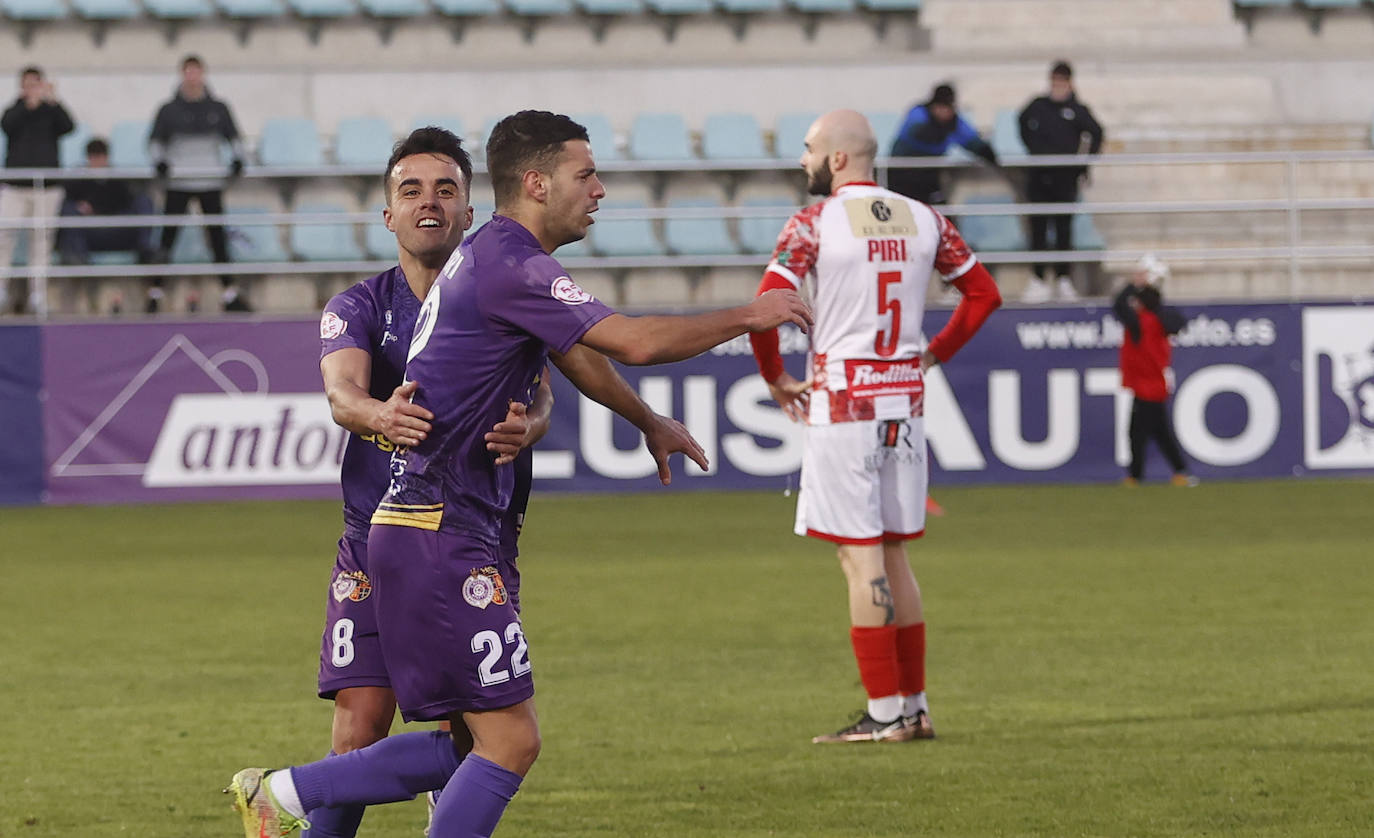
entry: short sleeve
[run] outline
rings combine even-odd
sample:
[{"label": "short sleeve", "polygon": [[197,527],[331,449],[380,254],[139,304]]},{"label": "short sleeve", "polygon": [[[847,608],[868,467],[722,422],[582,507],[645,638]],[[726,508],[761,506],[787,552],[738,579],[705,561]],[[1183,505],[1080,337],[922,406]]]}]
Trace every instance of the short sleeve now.
[{"label": "short sleeve", "polygon": [[934,268],[946,282],[951,282],[962,276],[976,264],[977,259],[953,223],[940,213],[932,209],[936,219],[939,231],[939,241],[934,263]]},{"label": "short sleeve", "polygon": [[368,294],[364,285],[360,283],[334,296],[325,307],[320,323],[321,359],[337,350],[347,348],[359,348],[370,352],[374,342],[374,333],[377,320],[377,308],[372,295]]},{"label": "short sleeve", "polygon": [[529,259],[492,287],[492,292],[484,303],[488,315],[533,335],[558,352],[565,353],[578,343],[591,327],[615,311],[580,288],[555,259],[545,255]]},{"label": "short sleeve", "polygon": [[804,209],[792,216],[784,226],[779,236],[768,269],[777,272],[790,280],[794,286],[800,288],[804,279],[813,269],[818,258],[819,244],[817,221],[823,202]]}]

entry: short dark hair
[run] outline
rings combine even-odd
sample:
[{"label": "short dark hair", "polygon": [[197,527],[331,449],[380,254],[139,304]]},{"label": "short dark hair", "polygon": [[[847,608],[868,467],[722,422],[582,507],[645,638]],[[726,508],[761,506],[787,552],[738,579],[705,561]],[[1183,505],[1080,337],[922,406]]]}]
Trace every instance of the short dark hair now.
[{"label": "short dark hair", "polygon": [[472,164],[470,154],[463,148],[461,138],[450,131],[438,126],[425,126],[414,130],[404,139],[396,143],[383,174],[383,184],[387,205],[391,203],[391,180],[392,170],[401,159],[416,154],[431,154],[447,156],[454,160],[461,172],[464,180],[464,188],[471,192]]},{"label": "short dark hair", "polygon": [[25,77],[31,75],[37,75],[41,80],[44,76],[43,72],[37,65],[31,65],[22,69],[19,75],[21,80]]},{"label": "short dark hair", "polygon": [[204,62],[198,55],[192,54],[187,54],[181,61],[179,66],[180,70],[184,71],[188,65],[195,65],[203,69],[204,67]]},{"label": "short dark hair", "polygon": [[501,206],[517,196],[524,173],[530,170],[550,173],[566,142],[574,140],[590,141],[585,127],[565,115],[535,110],[523,110],[503,119],[495,125],[487,141],[486,151],[488,168],[497,204]]},{"label": "short dark hair", "polygon": [[1160,306],[1162,302],[1162,295],[1158,288],[1148,285],[1137,291],[1137,296],[1142,306],[1149,311],[1156,311]]},{"label": "short dark hair", "polygon": [[85,151],[88,157],[94,155],[108,156],[109,152],[109,145],[104,139],[96,137],[90,140],[85,147]]},{"label": "short dark hair", "polygon": [[956,109],[956,95],[954,87],[947,83],[938,84],[933,90],[928,105],[941,105],[946,106],[952,109]]},{"label": "short dark hair", "polygon": [[1073,74],[1071,65],[1067,61],[1061,60],[1052,65],[1050,77],[1061,77],[1067,79],[1071,79]]}]

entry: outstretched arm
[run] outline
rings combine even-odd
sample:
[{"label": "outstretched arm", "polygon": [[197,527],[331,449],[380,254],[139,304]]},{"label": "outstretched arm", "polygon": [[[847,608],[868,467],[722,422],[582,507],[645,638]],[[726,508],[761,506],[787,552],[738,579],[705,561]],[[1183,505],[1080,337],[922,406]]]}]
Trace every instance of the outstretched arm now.
[{"label": "outstretched arm", "polygon": [[332,417],[335,423],[356,434],[380,433],[396,445],[417,446],[427,435],[433,415],[430,411],[410,401],[419,386],[414,382],[404,382],[385,402],[374,398],[369,393],[372,358],[367,351],[354,347],[347,347],[327,354],[320,362],[325,391],[330,404]]},{"label": "outstretched arm", "polygon": [[672,480],[667,458],[674,453],[682,453],[695,462],[705,471],[710,465],[701,446],[679,422],[655,413],[615,369],[607,358],[598,352],[579,344],[562,355],[553,352],[550,358],[581,392],[631,422],[644,433],[647,447],[657,463],[660,480],[666,485]]}]

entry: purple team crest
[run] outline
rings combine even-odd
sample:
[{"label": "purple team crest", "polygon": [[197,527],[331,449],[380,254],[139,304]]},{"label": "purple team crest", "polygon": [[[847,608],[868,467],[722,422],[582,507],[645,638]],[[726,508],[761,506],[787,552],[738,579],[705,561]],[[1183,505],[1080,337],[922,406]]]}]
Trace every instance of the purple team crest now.
[{"label": "purple team crest", "polygon": [[462,593],[465,601],[473,606],[484,610],[489,604],[504,605],[508,600],[506,588],[499,572],[493,565],[471,570],[468,580],[463,582]]}]

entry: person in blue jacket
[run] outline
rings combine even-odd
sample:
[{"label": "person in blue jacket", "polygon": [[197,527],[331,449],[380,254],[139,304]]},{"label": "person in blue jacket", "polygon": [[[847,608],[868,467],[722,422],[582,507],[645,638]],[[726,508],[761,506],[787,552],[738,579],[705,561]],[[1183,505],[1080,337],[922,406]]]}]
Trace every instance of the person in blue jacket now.
[{"label": "person in blue jacket", "polygon": [[[998,162],[995,152],[972,125],[958,114],[954,88],[948,84],[940,84],[934,88],[928,101],[912,106],[892,143],[891,152],[892,157],[937,157],[945,155],[952,145],[959,145],[996,167]],[[929,204],[943,204],[948,201],[941,178],[941,168],[891,168],[888,174],[888,189]]]}]

